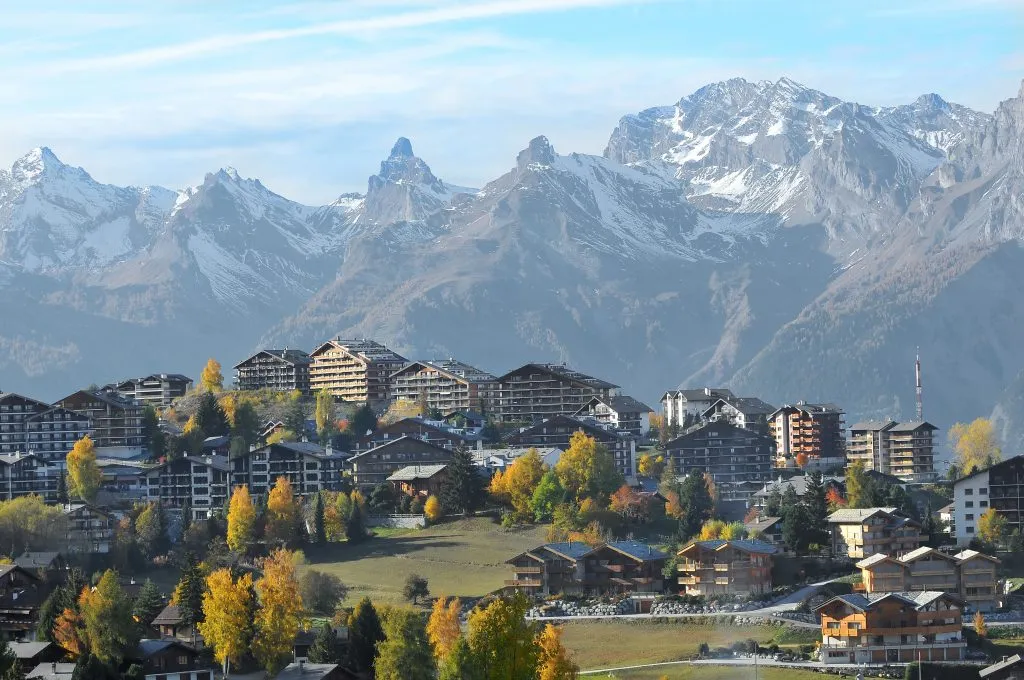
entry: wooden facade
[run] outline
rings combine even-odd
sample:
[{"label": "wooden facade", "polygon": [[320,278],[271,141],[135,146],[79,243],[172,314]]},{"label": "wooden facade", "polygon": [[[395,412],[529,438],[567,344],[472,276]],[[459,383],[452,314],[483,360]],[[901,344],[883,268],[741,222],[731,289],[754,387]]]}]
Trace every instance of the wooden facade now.
[{"label": "wooden facade", "polygon": [[667,554],[646,544],[633,541],[614,541],[596,546],[578,542],[548,543],[507,560],[513,572],[512,578],[505,581],[505,587],[537,596],[557,594],[580,595],[600,595],[634,593],[662,593],[664,588],[663,570]]},{"label": "wooden facade", "polygon": [[925,539],[921,531],[920,523],[903,515],[894,508],[867,508],[865,509],[844,509],[836,511],[828,517],[832,539],[832,549],[835,556],[858,560],[878,553],[889,554],[902,554],[919,548]]},{"label": "wooden facade", "polygon": [[988,612],[998,607],[1000,590],[997,573],[998,559],[969,549],[952,555],[927,547],[922,547],[901,556],[873,555],[856,563],[862,574],[862,582],[867,593],[942,591],[954,593],[973,610]]},{"label": "wooden facade", "polygon": [[527,364],[498,378],[498,403],[496,411],[501,422],[518,423],[534,423],[560,415],[573,415],[593,397],[610,397],[617,394],[618,386],[557,364]]},{"label": "wooden facade", "polygon": [[954,595],[940,592],[925,591],[916,593],[892,593],[878,596],[853,594],[836,597],[816,609],[821,618],[822,642],[822,661],[826,664],[886,663],[905,663],[915,661],[954,661],[962,659],[965,646],[962,636],[962,601]]},{"label": "wooden facade", "polygon": [[358,454],[348,460],[356,486],[366,489],[371,488],[387,481],[388,477],[401,468],[411,465],[449,464],[453,455],[450,450],[407,435]]},{"label": "wooden facade", "polygon": [[678,582],[684,594],[709,596],[718,595],[738,595],[745,596],[770,592],[772,587],[771,574],[776,548],[760,540],[716,540],[692,540],[677,553]]},{"label": "wooden facade", "polygon": [[458,410],[482,410],[489,411],[496,405],[498,393],[498,379],[494,375],[453,359],[432,361],[417,361],[399,369],[391,375],[391,399],[418,403],[425,403],[428,408],[447,413]]},{"label": "wooden facade", "polygon": [[312,362],[309,369],[310,389],[314,392],[326,389],[334,396],[349,402],[368,403],[373,406],[384,406],[390,399],[390,375],[406,364],[408,360],[373,340],[344,340],[339,338],[323,343],[310,354]]}]

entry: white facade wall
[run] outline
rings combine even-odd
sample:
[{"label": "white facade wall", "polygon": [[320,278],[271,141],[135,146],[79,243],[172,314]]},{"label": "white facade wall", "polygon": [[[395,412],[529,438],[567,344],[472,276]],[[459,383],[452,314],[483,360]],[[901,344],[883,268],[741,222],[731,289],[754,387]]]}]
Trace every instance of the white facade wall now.
[{"label": "white facade wall", "polygon": [[984,471],[954,483],[953,521],[957,546],[967,546],[976,535],[978,518],[989,508],[989,471]]}]

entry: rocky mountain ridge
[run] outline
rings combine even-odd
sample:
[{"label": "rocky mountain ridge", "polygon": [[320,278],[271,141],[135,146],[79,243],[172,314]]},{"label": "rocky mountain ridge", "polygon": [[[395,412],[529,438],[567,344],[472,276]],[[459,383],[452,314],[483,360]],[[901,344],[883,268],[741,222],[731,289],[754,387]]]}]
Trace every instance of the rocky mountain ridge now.
[{"label": "rocky mountain ridge", "polygon": [[[1024,361],[1013,349],[1024,333],[1016,313],[1024,283],[1021,265],[1023,93],[986,115],[927,94],[906,105],[882,108],[847,102],[787,80],[761,83],[735,79],[704,87],[675,103],[623,117],[601,155],[559,154],[543,136],[528,143],[508,172],[477,190],[447,185],[400,137],[363,194],[346,194],[326,206],[301,206],[228,168],[209,174],[199,186],[181,190],[104,186],[38,148],[0,176],[0,313],[18,322],[0,329],[0,388],[97,382],[135,372],[188,371],[212,353],[229,365],[261,343],[309,346],[335,333],[373,336],[414,357],[451,354],[499,372],[527,360],[562,360],[615,381],[649,402],[676,384],[726,384],[774,402],[823,399],[842,401],[853,416],[905,416],[913,395],[912,356],[919,345],[926,362],[928,416],[940,426],[998,409],[1008,437],[1016,437]],[[121,345],[146,348],[126,357]]]}]

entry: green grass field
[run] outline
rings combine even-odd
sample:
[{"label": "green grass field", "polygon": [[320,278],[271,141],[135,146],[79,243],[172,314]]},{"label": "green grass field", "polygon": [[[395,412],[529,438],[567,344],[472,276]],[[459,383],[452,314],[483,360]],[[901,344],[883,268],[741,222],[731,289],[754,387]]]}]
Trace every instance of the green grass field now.
[{"label": "green grass field", "polygon": [[400,602],[402,587],[407,576],[413,572],[428,579],[430,593],[463,596],[482,596],[503,586],[504,580],[511,578],[511,572],[504,562],[519,553],[545,542],[545,526],[506,531],[488,518],[471,518],[442,524],[420,530],[380,530],[379,535],[359,545],[334,544],[320,548],[310,548],[306,553],[307,567],[337,575],[350,590],[346,603],[351,604],[366,595],[376,601]]},{"label": "green grass field", "polygon": [[782,647],[797,647],[801,644],[811,644],[820,638],[817,630],[767,626],[738,626],[709,623],[699,623],[683,620],[676,622],[627,621],[592,621],[570,622],[564,626],[563,641],[583,670],[607,668],[681,660],[695,656],[700,643],[705,642],[711,647],[726,646],[742,640],[753,639],[764,645],[774,642]]},{"label": "green grass field", "polygon": [[[720,666],[667,666],[658,668],[616,672],[608,675],[589,675],[581,677],[596,680],[614,679],[619,680],[660,680],[664,677],[668,680],[751,680],[755,677],[753,668],[747,668]],[[837,676],[824,676],[814,671],[786,668],[761,667],[757,671],[757,680],[811,680]]]}]

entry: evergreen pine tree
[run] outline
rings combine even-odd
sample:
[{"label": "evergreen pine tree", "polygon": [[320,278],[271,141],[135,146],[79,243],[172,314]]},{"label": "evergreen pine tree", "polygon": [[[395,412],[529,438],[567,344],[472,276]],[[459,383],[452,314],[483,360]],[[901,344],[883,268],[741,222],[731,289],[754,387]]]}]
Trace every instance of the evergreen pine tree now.
[{"label": "evergreen pine tree", "polygon": [[199,406],[195,416],[195,422],[205,437],[223,436],[229,434],[230,426],[225,412],[212,392],[208,392],[201,395]]},{"label": "evergreen pine tree", "polygon": [[358,543],[364,541],[367,537],[367,533],[362,509],[359,503],[352,503],[350,514],[346,524],[345,530],[347,538],[350,543]]},{"label": "evergreen pine tree", "polygon": [[336,634],[329,622],[325,622],[319,631],[308,653],[309,661],[313,663],[338,663],[340,660]]},{"label": "evergreen pine tree", "polygon": [[483,487],[471,454],[464,446],[458,446],[454,451],[451,459],[447,467],[447,476],[442,485],[440,501],[445,511],[449,513],[467,515],[478,507],[481,499]]},{"label": "evergreen pine tree", "polygon": [[364,404],[355,411],[349,423],[349,429],[356,438],[365,436],[368,431],[376,431],[378,423],[376,415],[368,405]]},{"label": "evergreen pine tree", "polygon": [[306,435],[306,406],[300,397],[292,399],[286,412],[283,422],[286,430],[290,431],[299,441]]},{"label": "evergreen pine tree", "polygon": [[380,619],[371,601],[367,598],[363,598],[356,606],[349,620],[349,666],[357,672],[366,673],[372,670],[378,643],[384,640],[384,634]]},{"label": "evergreen pine tree", "polygon": [[322,493],[317,492],[314,498],[313,517],[313,532],[311,537],[312,541],[318,544],[326,543],[325,507]]},{"label": "evergreen pine tree", "polygon": [[150,637],[147,633],[153,620],[164,609],[164,600],[159,589],[151,580],[147,579],[138,593],[133,604],[132,614],[139,624],[141,631],[141,637]]},{"label": "evergreen pine tree", "polygon": [[205,582],[198,558],[191,552],[186,554],[185,559],[186,564],[182,572],[177,591],[178,598],[177,603],[180,609],[183,622],[189,625],[195,630],[195,626],[204,620],[203,605],[203,595],[205,591]]},{"label": "evergreen pine tree", "polygon": [[61,468],[58,480],[57,491],[56,491],[58,503],[64,505],[69,503],[69,496],[67,484],[66,472],[64,468]]},{"label": "evergreen pine tree", "polygon": [[827,491],[820,471],[809,472],[803,501],[807,510],[809,542],[821,545],[827,544],[828,539],[828,525],[827,521],[828,513]]}]

